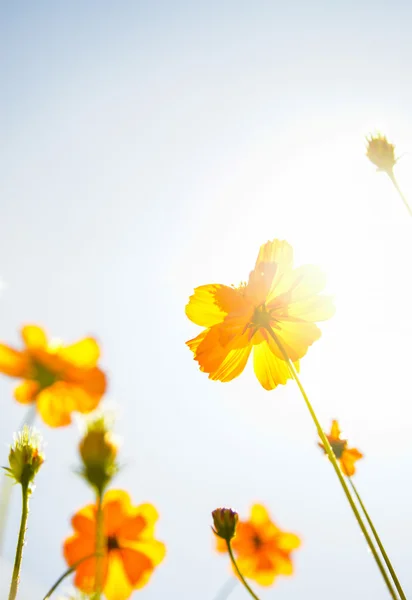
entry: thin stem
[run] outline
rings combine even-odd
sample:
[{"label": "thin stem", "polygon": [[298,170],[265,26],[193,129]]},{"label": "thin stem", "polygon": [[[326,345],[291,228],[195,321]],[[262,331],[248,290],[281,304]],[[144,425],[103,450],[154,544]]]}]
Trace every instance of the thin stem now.
[{"label": "thin stem", "polygon": [[406,597],[395,571],[388,556],[377,532],[362,500],[353,481],[352,477],[348,477],[349,483],[357,499],[366,519],[378,546],[385,561],[387,567],[392,577],[394,583],[401,599],[402,600],[406,600]]},{"label": "thin stem", "polygon": [[[0,492],[0,556],[2,555],[4,542],[5,530],[7,520],[8,510],[11,498],[13,486],[13,480],[9,477],[5,477],[1,483]],[[35,405],[33,404],[27,412],[20,426],[19,431],[23,429],[24,425],[32,426],[35,418]]]},{"label": "thin stem", "polygon": [[387,574],[381,560],[353,499],[349,489],[330,444],[322,428],[314,410],[304,389],[300,381],[295,368],[281,342],[271,328],[266,329],[277,345],[285,361],[288,365],[290,371],[293,378],[296,382],[315,425],[318,433],[329,459],[332,464],[343,490],[361,530],[365,538],[393,600],[398,600],[397,595]]},{"label": "thin stem", "polygon": [[412,210],[405,196],[401,190],[399,186],[393,171],[386,171],[395,188],[396,189],[404,204],[409,213],[410,216],[412,216]]},{"label": "thin stem", "polygon": [[9,600],[14,600],[17,596],[22,559],[25,535],[27,526],[27,522],[29,511],[29,488],[27,484],[22,485],[22,512],[20,528],[17,545],[14,565],[10,589],[9,596]]},{"label": "thin stem", "polygon": [[75,563],[61,575],[61,576],[53,585],[44,597],[43,600],[48,600],[53,593],[64,579],[75,571],[79,565],[85,561],[95,557],[97,554],[91,554],[86,556],[79,560]]},{"label": "thin stem", "polygon": [[96,526],[96,553],[97,557],[96,564],[95,583],[96,593],[93,600],[100,600],[103,589],[103,564],[104,542],[104,516],[102,506],[102,500],[103,492],[99,491],[97,494],[97,503]]},{"label": "thin stem", "polygon": [[255,594],[246,581],[241,572],[239,569],[234,556],[233,553],[230,541],[226,540],[227,547],[230,558],[234,568],[240,579],[242,583],[249,593],[255,600],[259,600],[258,596]]},{"label": "thin stem", "polygon": [[218,591],[214,598],[214,600],[226,600],[226,599],[231,593],[235,588],[237,583],[238,583],[238,579],[234,578],[235,577],[230,577],[222,586]]}]

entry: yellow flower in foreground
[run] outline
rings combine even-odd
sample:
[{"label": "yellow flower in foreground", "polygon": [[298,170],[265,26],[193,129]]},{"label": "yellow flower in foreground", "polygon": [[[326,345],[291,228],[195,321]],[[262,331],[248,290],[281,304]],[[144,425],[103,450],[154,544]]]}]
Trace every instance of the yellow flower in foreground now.
[{"label": "yellow flower in foreground", "polygon": [[[331,446],[336,458],[339,462],[342,470],[345,475],[350,476],[354,475],[356,470],[355,465],[356,461],[360,460],[364,456],[361,452],[355,448],[348,448],[348,444],[347,440],[341,438],[341,433],[338,422],[339,421],[333,419],[330,433],[326,436]],[[318,444],[324,451],[326,454],[323,444],[319,442]]]},{"label": "yellow flower in foreground", "polygon": [[389,174],[392,174],[393,168],[397,161],[395,157],[395,146],[389,143],[386,137],[380,134],[367,138],[368,145],[366,154],[370,161],[376,166],[378,171],[383,171]]},{"label": "yellow flower in foreground", "polygon": [[15,397],[18,402],[25,404],[36,403],[37,409],[45,423],[53,428],[70,424],[72,412],[88,413],[96,408],[106,389],[106,379],[104,374],[97,366],[100,353],[97,342],[92,338],[87,338],[68,346],[49,344],[45,333],[39,326],[29,325],[22,328],[24,347],[20,352],[0,343],[0,372],[23,381],[15,390]]},{"label": "yellow flower in foreground", "polygon": [[244,369],[253,348],[255,374],[263,387],[268,390],[285,383],[291,376],[289,369],[276,343],[268,331],[273,331],[283,345],[290,359],[299,367],[298,362],[306,353],[310,345],[320,337],[321,332],[314,322],[328,319],[335,312],[331,297],[317,295],[325,286],[325,278],[317,267],[308,265],[293,270],[293,250],[286,241],[273,240],[261,246],[254,269],[250,274],[248,282],[236,288],[220,284],[210,284],[196,288],[186,307],[186,314],[190,320],[206,329],[195,338],[187,342],[202,371],[208,373],[210,379],[227,382],[240,375]]},{"label": "yellow flower in foreground", "polygon": [[[132,506],[129,495],[123,490],[110,490],[103,497],[103,517],[104,521],[105,549],[103,560],[103,592],[107,600],[127,600],[135,590],[144,587],[148,582],[155,568],[165,557],[165,545],[154,538],[154,527],[158,517],[156,509],[150,504]],[[97,510],[95,505],[88,505],[75,514],[71,521],[75,534],[64,542],[64,555],[69,566],[73,565],[83,558],[94,554],[96,545],[96,516]],[[79,565],[75,571],[74,585],[86,593],[92,594],[95,589],[96,558],[92,557]]]},{"label": "yellow flower in foreground", "polygon": [[[293,574],[293,566],[291,553],[300,546],[300,540],[297,535],[280,530],[271,520],[269,514],[264,506],[257,504],[252,507],[250,520],[245,521],[239,520],[236,529],[236,534],[231,543],[238,567],[243,576],[253,580],[263,586],[271,586],[278,575],[289,576]],[[222,552],[227,552],[226,540],[217,537],[217,551]]]}]

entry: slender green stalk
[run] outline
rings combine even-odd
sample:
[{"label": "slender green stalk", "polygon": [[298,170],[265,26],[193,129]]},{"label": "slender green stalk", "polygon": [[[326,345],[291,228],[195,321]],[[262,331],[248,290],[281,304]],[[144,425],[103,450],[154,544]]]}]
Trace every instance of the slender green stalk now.
[{"label": "slender green stalk", "polygon": [[96,593],[93,597],[93,600],[100,600],[103,589],[103,565],[104,543],[104,517],[102,505],[103,491],[98,491],[97,496],[96,532],[96,556],[97,554],[96,564],[95,585]]},{"label": "slender green stalk", "polygon": [[[8,510],[11,498],[13,486],[13,480],[6,476],[1,483],[0,492],[0,557],[3,552],[4,539]],[[35,405],[32,405],[27,412],[25,418],[24,418],[18,431],[22,430],[25,425],[31,426],[33,424],[35,417]]]},{"label": "slender green stalk", "polygon": [[406,596],[399,581],[395,571],[387,554],[378,534],[362,500],[353,481],[352,477],[347,476],[347,478],[363,512],[377,544],[380,550],[398,592],[401,600],[406,600]]},{"label": "slender green stalk", "polygon": [[395,188],[396,189],[404,204],[409,213],[410,216],[412,216],[412,210],[405,196],[401,190],[399,186],[393,171],[386,171]]},{"label": "slender green stalk", "polygon": [[95,554],[91,554],[86,556],[79,560],[75,563],[61,575],[61,576],[53,585],[44,597],[43,600],[48,600],[63,580],[75,571],[79,565],[85,561],[90,559],[96,556]]},{"label": "slender green stalk", "polygon": [[314,423],[318,433],[329,459],[332,464],[347,499],[351,507],[355,517],[364,536],[393,600],[399,600],[377,551],[353,499],[349,489],[335,456],[330,444],[322,428],[314,410],[304,389],[300,381],[295,368],[281,342],[272,329],[268,328],[267,330],[277,345],[285,361],[288,365],[290,371],[293,378],[296,382]]},{"label": "slender green stalk", "polygon": [[234,556],[233,553],[230,541],[226,540],[227,547],[230,558],[234,568],[240,579],[242,583],[251,596],[256,600],[259,600],[258,596],[255,594],[246,581],[241,572],[239,569]]},{"label": "slender green stalk", "polygon": [[17,545],[14,565],[10,589],[9,596],[9,600],[16,600],[19,582],[23,551],[27,522],[29,511],[29,486],[26,484],[22,485],[22,512],[21,521]]}]

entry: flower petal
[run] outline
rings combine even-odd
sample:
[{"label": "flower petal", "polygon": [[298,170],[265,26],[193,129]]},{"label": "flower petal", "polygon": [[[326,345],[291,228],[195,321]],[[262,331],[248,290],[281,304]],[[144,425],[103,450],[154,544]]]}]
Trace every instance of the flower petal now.
[{"label": "flower petal", "polygon": [[190,298],[185,310],[187,315],[190,320],[198,325],[206,327],[210,327],[223,321],[226,315],[230,312],[240,310],[244,303],[243,297],[237,289],[220,284],[210,284],[195,288],[194,293]]},{"label": "flower petal", "polygon": [[79,368],[86,369],[90,369],[96,366],[100,356],[100,350],[97,341],[93,338],[89,337],[68,346],[64,346],[58,349],[58,355],[64,360]]},{"label": "flower petal", "polygon": [[250,522],[256,525],[261,525],[270,521],[270,517],[268,511],[263,505],[259,504],[254,504],[251,509],[251,513]]},{"label": "flower petal", "polygon": [[26,380],[16,387],[14,391],[14,396],[16,400],[20,403],[25,404],[29,404],[35,401],[39,390],[39,386],[38,382],[31,380]]},{"label": "flower petal", "polygon": [[329,434],[331,438],[340,439],[341,431],[337,420],[333,419],[332,422],[331,427],[330,434]]},{"label": "flower petal", "polygon": [[[307,353],[308,347],[321,337],[321,330],[313,323],[302,321],[283,320],[279,322],[279,329],[275,332],[283,346],[289,358],[293,362],[302,358]],[[271,347],[274,353],[281,358],[283,357],[275,343]]]},{"label": "flower petal", "polygon": [[119,530],[128,516],[128,514],[131,509],[131,503],[129,494],[122,490],[109,490],[105,495],[103,501],[104,523],[105,533],[107,536],[116,535],[117,537]]},{"label": "flower petal", "polygon": [[40,350],[38,349],[45,350],[47,347],[47,337],[43,329],[38,326],[34,325],[27,325],[22,328],[21,334],[24,342],[27,348],[31,350],[34,349]]},{"label": "flower petal", "polygon": [[144,554],[135,550],[129,549],[123,549],[118,553],[120,553],[126,575],[132,587],[135,588],[143,587],[147,582],[154,569],[154,566],[151,560]]},{"label": "flower petal", "polygon": [[282,532],[277,534],[277,544],[279,549],[283,551],[289,552],[301,546],[301,542],[300,538],[296,535],[291,533]]},{"label": "flower petal", "polygon": [[129,581],[125,571],[122,559],[118,551],[110,552],[109,561],[108,576],[104,588],[104,594],[107,600],[127,600],[131,595],[133,591],[133,588]]},{"label": "flower petal", "polygon": [[209,374],[209,378],[213,380],[219,380],[223,382],[231,381],[242,373],[247,363],[253,345],[249,345],[242,348],[237,348],[230,351],[217,369]]},{"label": "flower petal", "polygon": [[71,413],[77,409],[77,398],[71,393],[71,389],[62,382],[58,382],[49,387],[44,389],[38,394],[37,401],[37,409],[44,422],[51,427],[60,427],[65,426],[71,423]]},{"label": "flower petal", "polygon": [[316,295],[323,290],[326,284],[326,276],[317,266],[311,265],[304,265],[291,271],[284,273],[281,278],[277,279],[272,287],[267,301],[269,305],[276,301],[276,298],[284,296],[289,304],[306,300]]},{"label": "flower petal", "polygon": [[354,448],[352,449],[345,449],[340,460],[341,466],[343,471],[345,475],[350,476],[354,475],[356,470],[355,463],[362,458],[363,458],[363,454]]},{"label": "flower petal", "polygon": [[80,534],[82,534],[82,537],[88,537],[92,539],[95,544],[96,518],[96,508],[94,504],[90,504],[78,511],[72,518],[71,522],[74,530]]},{"label": "flower petal", "polygon": [[278,264],[280,267],[282,272],[287,271],[292,267],[293,261],[293,249],[286,241],[275,239],[272,241],[268,241],[260,247],[259,253],[256,262],[256,267],[261,263],[269,263],[273,262]]},{"label": "flower petal", "polygon": [[286,384],[287,380],[292,378],[289,368],[286,362],[277,356],[271,348],[274,343],[269,346],[269,342],[264,341],[264,342],[254,346],[254,369],[256,376],[263,388],[269,391],[275,388],[280,384]]},{"label": "flower petal", "polygon": [[334,299],[330,296],[315,296],[311,298],[293,303],[288,306],[287,312],[289,316],[312,322],[324,321],[332,317],[335,313]]},{"label": "flower petal", "polygon": [[28,371],[29,363],[27,356],[23,353],[15,350],[5,345],[0,344],[0,372],[8,376],[24,378]]}]

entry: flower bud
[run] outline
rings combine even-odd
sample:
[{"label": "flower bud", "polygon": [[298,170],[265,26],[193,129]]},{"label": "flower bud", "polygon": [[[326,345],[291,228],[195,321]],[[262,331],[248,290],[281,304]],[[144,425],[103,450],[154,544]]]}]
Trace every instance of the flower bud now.
[{"label": "flower bud", "polygon": [[236,528],[238,521],[238,513],[230,509],[226,508],[218,508],[212,512],[212,515],[214,523],[214,529],[212,526],[212,529],[217,536],[220,537],[228,542],[235,536]]},{"label": "flower bud", "polygon": [[34,428],[24,425],[23,430],[14,435],[14,441],[10,449],[9,458],[9,467],[4,467],[8,475],[13,478],[16,482],[27,487],[31,485],[37,473],[44,461],[44,455],[42,449],[42,439],[40,435]]},{"label": "flower bud", "polygon": [[114,437],[104,416],[99,416],[93,421],[89,421],[86,432],[79,445],[79,451],[83,464],[82,474],[87,481],[101,493],[118,470],[116,461],[118,450]]},{"label": "flower bud", "polygon": [[378,135],[367,138],[368,145],[367,148],[367,156],[372,163],[376,166],[378,171],[383,171],[391,175],[393,168],[397,161],[395,157],[395,146],[389,143],[386,137],[379,134]]}]

